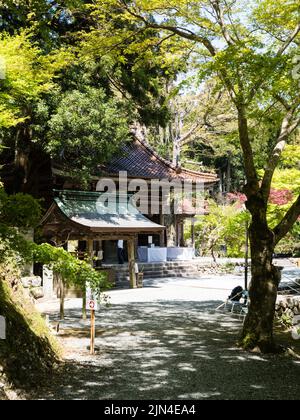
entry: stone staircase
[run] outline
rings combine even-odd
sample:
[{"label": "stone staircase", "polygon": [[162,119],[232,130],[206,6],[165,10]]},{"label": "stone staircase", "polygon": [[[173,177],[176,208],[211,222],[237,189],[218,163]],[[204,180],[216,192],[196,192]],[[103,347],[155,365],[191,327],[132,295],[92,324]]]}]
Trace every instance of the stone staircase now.
[{"label": "stone staircase", "polygon": [[[200,276],[207,267],[207,265],[200,264],[196,261],[185,261],[180,262],[175,262],[153,263],[139,263],[139,268],[144,274],[144,279],[153,279],[178,277],[181,278],[196,278]],[[115,279],[117,288],[128,288],[129,282],[128,265],[126,264],[122,266],[108,266],[115,271]]]}]

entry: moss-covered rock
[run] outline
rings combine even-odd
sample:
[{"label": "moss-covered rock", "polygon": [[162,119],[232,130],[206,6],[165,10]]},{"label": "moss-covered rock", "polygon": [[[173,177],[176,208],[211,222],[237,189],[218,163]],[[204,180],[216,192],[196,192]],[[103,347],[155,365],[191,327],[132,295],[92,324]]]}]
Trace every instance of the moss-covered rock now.
[{"label": "moss-covered rock", "polygon": [[30,388],[41,385],[47,377],[52,374],[57,363],[59,361],[60,351],[58,344],[52,335],[44,320],[24,292],[18,271],[10,265],[0,265],[0,315],[6,318],[6,340],[0,340],[0,370],[2,368],[8,381],[19,387],[26,388]]}]

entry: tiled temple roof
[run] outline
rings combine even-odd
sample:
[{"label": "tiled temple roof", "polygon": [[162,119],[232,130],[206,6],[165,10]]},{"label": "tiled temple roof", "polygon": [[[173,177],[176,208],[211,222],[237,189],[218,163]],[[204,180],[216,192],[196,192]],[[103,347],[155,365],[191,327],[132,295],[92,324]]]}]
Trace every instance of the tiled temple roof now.
[{"label": "tiled temple roof", "polygon": [[218,181],[217,174],[206,172],[199,172],[182,168],[177,168],[170,162],[161,157],[145,142],[135,137],[135,140],[123,146],[123,151],[122,155],[115,158],[108,164],[101,168],[109,176],[118,175],[120,171],[126,171],[129,177],[149,179],[160,179],[185,180],[193,182],[203,182],[206,184],[212,184]]}]

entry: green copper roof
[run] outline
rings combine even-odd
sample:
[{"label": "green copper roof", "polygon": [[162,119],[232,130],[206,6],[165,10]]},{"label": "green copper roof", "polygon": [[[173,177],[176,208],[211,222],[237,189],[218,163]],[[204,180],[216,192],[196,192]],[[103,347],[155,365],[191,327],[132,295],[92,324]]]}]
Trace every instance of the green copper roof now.
[{"label": "green copper roof", "polygon": [[117,195],[115,198],[113,195],[94,192],[64,191],[56,191],[57,196],[55,202],[64,215],[74,222],[83,226],[99,231],[103,230],[107,231],[112,230],[130,230],[147,232],[162,231],[164,227],[152,222],[139,212],[136,207],[132,204],[130,195]]}]

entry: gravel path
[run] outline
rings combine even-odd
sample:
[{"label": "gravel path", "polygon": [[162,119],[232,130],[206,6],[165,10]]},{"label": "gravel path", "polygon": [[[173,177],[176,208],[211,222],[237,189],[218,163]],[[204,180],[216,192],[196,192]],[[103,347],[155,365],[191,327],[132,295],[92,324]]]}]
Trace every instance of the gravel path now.
[{"label": "gravel path", "polygon": [[[67,318],[61,327],[60,338],[66,351],[66,365],[62,373],[53,384],[45,384],[36,398],[49,399],[113,399],[117,400],[154,399],[299,399],[300,391],[300,361],[284,357],[264,356],[244,353],[234,347],[241,325],[239,317],[224,313],[216,312],[215,308],[226,298],[233,287],[244,282],[242,276],[224,276],[220,278],[213,277],[200,280],[171,279],[147,281],[145,289],[113,291],[109,293],[111,304],[109,308],[102,308],[97,315],[97,333],[96,344],[99,350],[96,356],[92,357],[88,355],[89,335],[88,322],[80,321],[80,300],[67,300],[66,305]],[[40,305],[40,309],[55,321],[58,306],[57,302]]]}]

